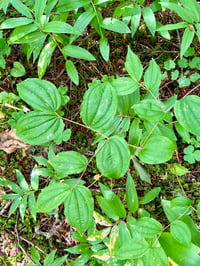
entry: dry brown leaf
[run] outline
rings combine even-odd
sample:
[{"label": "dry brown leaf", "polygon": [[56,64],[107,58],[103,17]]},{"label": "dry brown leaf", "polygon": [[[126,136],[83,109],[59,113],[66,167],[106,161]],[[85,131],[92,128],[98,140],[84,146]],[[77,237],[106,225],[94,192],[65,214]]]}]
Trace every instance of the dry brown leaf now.
[{"label": "dry brown leaf", "polygon": [[16,135],[16,130],[14,129],[10,129],[12,130],[7,130],[1,133],[0,134],[0,150],[4,150],[5,152],[9,154],[14,152],[18,149],[22,149],[22,154],[25,155],[25,151],[31,146],[25,143],[19,138]]}]

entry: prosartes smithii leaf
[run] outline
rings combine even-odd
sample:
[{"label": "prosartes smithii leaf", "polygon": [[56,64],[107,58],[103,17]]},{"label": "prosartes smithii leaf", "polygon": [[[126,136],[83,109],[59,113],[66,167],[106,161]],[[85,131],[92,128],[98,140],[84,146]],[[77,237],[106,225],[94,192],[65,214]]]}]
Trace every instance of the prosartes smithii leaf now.
[{"label": "prosartes smithii leaf", "polygon": [[[124,138],[117,136],[112,136],[104,145],[98,153],[97,153],[96,157],[97,167],[102,174],[106,177],[111,178],[119,178],[123,176],[124,176],[128,169],[130,161],[130,151],[127,143],[124,139]],[[100,142],[97,148],[97,150],[100,148],[103,143],[104,142]]]},{"label": "prosartes smithii leaf", "polygon": [[65,206],[64,213],[66,217],[69,224],[77,229],[79,233],[82,233],[86,231],[90,225],[92,221],[93,214],[94,208],[94,201],[91,193],[89,189],[82,185],[78,185],[72,189],[71,190],[66,199],[64,205]]},{"label": "prosartes smithii leaf", "polygon": [[51,158],[50,161],[53,167],[56,171],[58,175],[58,177],[65,177],[71,174],[77,174],[82,172],[85,168],[88,162],[86,157],[83,155],[77,152],[73,151],[69,151],[65,152],[61,152],[56,155],[56,156]]},{"label": "prosartes smithii leaf", "polygon": [[32,111],[24,115],[18,120],[16,128],[16,135],[25,142],[31,145],[41,145],[55,139],[60,134],[61,134],[64,129],[64,124],[61,118],[60,118],[54,113],[49,111],[49,112]]},{"label": "prosartes smithii leaf", "polygon": [[172,156],[176,148],[176,142],[166,137],[162,136],[151,136],[146,142],[143,148],[139,153],[138,155],[140,160],[145,163],[150,164],[159,164],[168,161]]},{"label": "prosartes smithii leaf", "polygon": [[25,80],[17,85],[17,89],[19,93],[19,96],[27,103],[32,106],[34,110],[39,111],[54,111],[58,110],[61,104],[61,101],[59,93],[55,85],[48,81],[35,78],[30,78]]},{"label": "prosartes smithii leaf", "polygon": [[103,131],[108,128],[113,120],[117,110],[117,94],[115,90],[111,85],[107,84],[102,84],[98,83],[100,84],[92,84],[88,90],[85,94],[81,106],[81,117],[84,123],[92,129],[98,131]]},{"label": "prosartes smithii leaf", "polygon": [[200,136],[200,97],[194,95],[190,95],[176,102],[175,105],[174,109],[175,115],[179,123],[187,130],[193,134]]}]

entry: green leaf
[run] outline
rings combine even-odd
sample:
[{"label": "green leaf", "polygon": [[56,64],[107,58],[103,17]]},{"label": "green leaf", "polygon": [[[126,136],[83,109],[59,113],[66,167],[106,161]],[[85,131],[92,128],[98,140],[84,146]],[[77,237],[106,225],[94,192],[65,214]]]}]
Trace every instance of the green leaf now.
[{"label": "green leaf", "polygon": [[36,220],[36,214],[34,210],[35,206],[35,196],[33,191],[32,190],[29,194],[28,201],[28,207],[32,216],[34,220],[35,222]]},{"label": "green leaf", "polygon": [[5,29],[16,28],[20,26],[27,25],[33,22],[33,20],[25,17],[21,17],[17,18],[10,18],[6,20],[0,25],[0,29]]},{"label": "green leaf", "polygon": [[200,74],[196,72],[194,74],[190,75],[190,80],[193,82],[195,82],[200,79]]},{"label": "green leaf", "polygon": [[107,216],[112,219],[117,220],[120,218],[118,217],[125,218],[126,216],[126,212],[123,205],[118,197],[111,191],[109,197],[105,198],[101,197],[102,196],[97,196],[97,201],[100,207]]},{"label": "green leaf", "polygon": [[161,224],[161,223],[154,219],[149,217],[143,217],[136,221],[135,226],[135,230],[139,235],[140,233],[141,237],[148,238],[153,238],[157,235],[160,234],[163,228]]},{"label": "green leaf", "polygon": [[32,171],[31,174],[31,184],[32,190],[33,188],[36,192],[38,190],[39,182],[39,172],[37,166],[35,166]]},{"label": "green leaf", "polygon": [[12,191],[18,194],[23,195],[24,192],[23,191],[20,187],[13,182],[9,180],[0,179],[0,185],[3,186],[9,186],[7,187],[11,188]]},{"label": "green leaf", "polygon": [[52,0],[48,1],[46,6],[45,9],[46,15],[49,16],[50,12],[53,10],[57,3],[57,0]]},{"label": "green leaf", "polygon": [[183,59],[179,59],[178,62],[179,67],[183,68],[187,68],[188,66],[188,60],[185,58],[181,58]]},{"label": "green leaf", "polygon": [[88,0],[60,0],[57,6],[59,12],[65,12],[74,10],[87,5],[91,2]]},{"label": "green leaf", "polygon": [[184,22],[178,22],[180,23],[173,24],[169,24],[162,26],[157,29],[157,31],[165,31],[178,29],[185,28],[188,26],[188,23]]},{"label": "green leaf", "polygon": [[14,213],[19,206],[22,199],[22,198],[20,195],[19,197],[15,199],[12,203],[10,207],[8,216],[9,216]]},{"label": "green leaf", "polygon": [[[192,243],[198,246],[199,248],[200,246],[200,233],[198,228],[196,224],[195,225],[195,221],[191,220],[193,219],[187,215],[185,215],[181,217],[181,221],[183,221],[188,227],[191,233],[191,237]],[[197,210],[198,212],[198,208],[197,206]]]},{"label": "green leaf", "polygon": [[56,47],[56,43],[53,41],[51,41],[45,45],[41,52],[38,62],[38,75],[40,79],[43,77],[46,71],[47,67],[49,64],[51,60],[51,57]]},{"label": "green leaf", "polygon": [[163,120],[166,115],[166,114],[158,103],[153,99],[146,99],[137,104],[133,105],[133,107],[132,107],[137,115],[140,117],[149,121],[153,121],[157,122],[158,121]]},{"label": "green leaf", "polygon": [[87,239],[89,241],[98,241],[103,240],[107,235],[108,237],[109,231],[110,233],[110,228],[108,228],[98,231],[95,232],[89,235]]},{"label": "green leaf", "polygon": [[132,52],[129,46],[128,48],[128,52],[126,58],[125,66],[128,73],[134,80],[139,81],[140,81],[141,78],[143,73],[143,68],[140,60],[137,55]]},{"label": "green leaf", "polygon": [[[105,144],[102,146],[103,142],[100,142],[97,148],[99,151],[96,156],[96,159],[97,167],[104,176],[110,178],[119,178],[123,176],[124,176],[128,169],[130,161],[130,153],[128,145],[124,138],[117,136],[111,136],[108,141],[104,142]],[[100,150],[101,145],[102,147]]]},{"label": "green leaf", "polygon": [[143,255],[148,250],[149,246],[149,245],[145,240],[131,239],[127,241],[123,243],[122,243],[121,247],[116,251],[115,250],[114,256],[118,259],[122,260],[129,259],[134,259],[138,258],[138,257]]},{"label": "green leaf", "polygon": [[183,139],[183,141],[188,142],[186,143],[190,143],[190,135],[188,131],[183,127],[181,127],[183,126],[179,124],[181,123],[176,122],[175,125],[176,130],[178,133]]},{"label": "green leaf", "polygon": [[91,53],[84,49],[78,46],[72,45],[69,45],[65,46],[62,50],[63,54],[66,56],[68,56],[80,59],[88,60],[93,61],[91,60],[96,60],[94,56]]},{"label": "green leaf", "polygon": [[11,34],[9,38],[9,43],[11,44],[18,43],[19,40],[30,33],[31,33],[37,30],[38,28],[39,27],[35,24],[30,24],[28,25],[20,26],[15,29],[14,30]]},{"label": "green leaf", "polygon": [[66,129],[63,133],[63,137],[62,135],[63,141],[67,142],[69,139],[70,139],[72,131],[70,130],[72,129]]},{"label": "green leaf", "polygon": [[86,253],[89,249],[89,247],[90,247],[88,243],[87,244],[85,243],[83,244],[79,244],[75,246],[68,248],[65,250],[73,254],[82,254]]},{"label": "green leaf", "polygon": [[196,29],[196,33],[199,41],[200,41],[200,23],[196,23],[195,25]]},{"label": "green leaf", "polygon": [[190,46],[194,37],[195,31],[193,27],[193,25],[191,30],[190,27],[187,27],[184,32],[183,37],[182,35],[181,46],[180,56],[182,59],[182,57]]},{"label": "green leaf", "polygon": [[95,12],[93,7],[92,6],[86,10],[86,12],[81,13],[79,17],[76,20],[74,24],[74,27],[78,30],[79,30],[80,33],[74,34],[70,36],[70,38],[69,43],[71,44],[74,40],[78,38],[84,30],[95,16]]},{"label": "green leaf", "polygon": [[138,197],[134,182],[130,174],[128,174],[126,184],[126,198],[127,204],[129,211],[134,212],[136,212],[138,209],[139,204],[138,201]]},{"label": "green leaf", "polygon": [[[129,132],[129,139],[128,143],[137,147],[139,144],[142,134],[142,129],[139,128],[140,120],[139,118],[135,118],[131,124]],[[129,146],[130,150],[132,155],[134,155],[137,149]]]},{"label": "green leaf", "polygon": [[23,65],[19,62],[14,62],[13,64],[13,68],[11,69],[10,74],[14,77],[20,77],[25,75],[26,73],[26,71]]},{"label": "green leaf", "polygon": [[24,220],[25,210],[26,212],[27,202],[28,196],[26,193],[22,198],[20,205],[19,204],[19,209],[20,215],[22,219],[22,222]]},{"label": "green leaf", "polygon": [[175,115],[179,123],[188,131],[195,135],[200,136],[200,122],[199,124],[200,118],[200,99],[198,96],[194,95],[190,95],[176,102],[175,105],[174,109]]},{"label": "green leaf", "polygon": [[189,245],[191,241],[191,233],[187,225],[183,222],[179,220],[176,220],[171,224],[170,229],[171,233],[175,240],[182,244],[186,246],[190,246]]},{"label": "green leaf", "polygon": [[168,257],[170,257],[176,264],[185,266],[189,265],[191,266],[195,266],[200,265],[200,259],[199,255],[194,252],[191,245],[188,247],[185,246],[180,244],[178,241],[176,241],[170,233],[164,233],[160,236],[159,241],[160,243]]},{"label": "green leaf", "polygon": [[191,84],[190,79],[183,76],[178,79],[178,83],[180,88],[189,86]]},{"label": "green leaf", "polygon": [[173,80],[177,80],[177,79],[179,75],[179,71],[177,70],[173,71],[171,73],[171,79]]},{"label": "green leaf", "polygon": [[26,113],[28,114],[22,116],[18,121],[16,127],[16,135],[20,138],[25,142],[31,145],[41,145],[53,140],[60,134],[61,134],[64,128],[64,124],[62,120],[55,114],[51,112],[45,112],[33,111],[33,112]]},{"label": "green leaf", "polygon": [[11,199],[15,199],[19,197],[19,195],[17,194],[6,194],[4,195],[0,195],[0,198],[3,199],[10,200]]},{"label": "green leaf", "polygon": [[71,226],[75,227],[79,233],[84,233],[89,227],[92,221],[93,214],[94,204],[93,198],[91,193],[90,190],[82,185],[78,185],[72,189],[71,190],[66,200],[65,201],[65,206],[64,213],[68,222]]},{"label": "green leaf", "polygon": [[137,90],[138,90],[139,86],[137,82],[131,78],[127,77],[118,77],[111,82],[110,82],[111,84],[115,89],[117,93],[117,95],[121,96],[128,95],[132,93]]},{"label": "green leaf", "polygon": [[11,0],[11,2],[15,9],[20,13],[29,18],[32,18],[31,12],[29,11],[28,7],[19,0]]},{"label": "green leaf", "polygon": [[131,17],[131,37],[133,37],[137,30],[140,22],[141,14],[141,7],[138,5],[134,5],[132,9],[133,15]]},{"label": "green leaf", "polygon": [[22,173],[18,170],[16,170],[16,173],[17,179],[21,188],[26,192],[29,192],[29,187]]},{"label": "green leaf", "polygon": [[158,97],[159,87],[161,83],[162,75],[161,77],[161,72],[159,67],[153,58],[152,60],[144,75],[144,82],[146,89],[150,91],[151,92],[148,92],[145,98],[148,99],[146,98],[150,99],[153,98],[152,93],[156,98]]},{"label": "green leaf", "polygon": [[35,208],[36,213],[37,212],[49,212],[56,208],[62,203],[63,203],[70,193],[71,189],[69,185],[65,183],[54,183],[43,189],[42,190],[38,197]]},{"label": "green leaf", "polygon": [[44,266],[48,266],[52,264],[53,263],[56,251],[57,250],[54,250],[52,251],[48,254],[44,260]]},{"label": "green leaf", "polygon": [[168,8],[173,11],[177,13],[181,18],[187,22],[192,23],[193,23],[193,19],[191,15],[191,12],[187,12],[189,11],[179,5],[175,3],[163,2],[161,2],[162,8]]},{"label": "green leaf", "polygon": [[174,69],[176,65],[173,60],[168,60],[164,62],[164,67],[166,70],[170,70]]},{"label": "green leaf", "polygon": [[52,265],[53,266],[60,266],[65,262],[68,255],[64,255],[66,256],[63,256],[59,258],[56,259]]},{"label": "green leaf", "polygon": [[180,176],[185,174],[189,172],[189,171],[188,169],[184,167],[179,164],[174,163],[174,164],[171,165],[170,169],[173,174]]},{"label": "green leaf", "polygon": [[150,184],[151,184],[151,180],[150,175],[138,160],[135,156],[132,156],[133,164],[134,162],[134,167],[138,173],[141,179],[142,180]]},{"label": "green leaf", "polygon": [[61,33],[72,34],[76,34],[78,33],[79,35],[79,32],[76,28],[71,26],[70,24],[60,21],[53,21],[49,22],[44,26],[42,30],[45,32],[50,33]]},{"label": "green leaf", "polygon": [[79,84],[79,78],[77,70],[74,64],[71,60],[67,60],[65,64],[65,65],[67,72],[68,75],[72,81],[73,82],[78,86]]},{"label": "green leaf", "polygon": [[49,161],[57,173],[59,177],[64,177],[73,174],[78,174],[84,171],[85,167],[86,167],[88,162],[86,157],[83,155],[77,152],[73,151],[65,151],[67,152],[62,152],[58,153],[55,157],[52,157]]},{"label": "green leaf", "polygon": [[105,84],[92,84],[87,91],[84,96],[83,101],[81,105],[81,117],[84,123],[92,129],[101,132],[105,130],[109,127],[111,123],[114,119],[117,109],[117,95],[115,90],[112,86],[107,83],[103,83]]},{"label": "green leaf", "polygon": [[20,97],[27,103],[32,106],[34,110],[39,111],[55,111],[59,109],[61,103],[60,96],[54,84],[50,82],[45,80],[41,80],[34,78],[28,78],[22,82],[17,85],[17,89]]},{"label": "green leaf", "polygon": [[142,14],[146,25],[149,30],[153,36],[155,35],[156,25],[156,21],[155,16],[151,8],[150,7],[146,7],[142,9]]},{"label": "green leaf", "polygon": [[162,136],[150,136],[149,138],[144,145],[142,150],[138,154],[141,161],[150,164],[159,164],[167,161],[170,160],[176,148],[176,142],[169,139],[169,138]]},{"label": "green leaf", "polygon": [[34,1],[35,3],[34,8],[35,14],[35,18],[37,23],[40,23],[41,19],[42,16],[46,6],[47,0],[36,0]]},{"label": "green leaf", "polygon": [[109,60],[110,47],[108,41],[108,39],[104,37],[101,37],[99,42],[100,52],[104,60],[107,61]]},{"label": "green leaf", "polygon": [[[140,265],[144,266],[142,265],[148,265],[150,261],[151,262],[151,266],[159,266],[157,265],[169,266],[171,265],[166,254],[163,249],[160,245],[161,244],[157,241],[155,246],[148,249],[148,251],[146,252],[142,258],[143,264]],[[176,266],[175,264],[174,266]]]},{"label": "green leaf", "polygon": [[131,33],[130,29],[128,27],[124,22],[119,20],[115,18],[110,17],[106,17],[108,18],[105,18],[101,24],[101,27],[105,29],[119,33]]},{"label": "green leaf", "polygon": [[35,263],[39,263],[40,258],[40,254],[37,249],[32,246],[31,249],[31,253],[32,259],[33,259]]},{"label": "green leaf", "polygon": [[143,198],[141,198],[139,202],[141,203],[139,204],[146,204],[152,201],[157,197],[161,190],[161,188],[159,187],[157,187],[151,190],[152,191],[147,192]]}]

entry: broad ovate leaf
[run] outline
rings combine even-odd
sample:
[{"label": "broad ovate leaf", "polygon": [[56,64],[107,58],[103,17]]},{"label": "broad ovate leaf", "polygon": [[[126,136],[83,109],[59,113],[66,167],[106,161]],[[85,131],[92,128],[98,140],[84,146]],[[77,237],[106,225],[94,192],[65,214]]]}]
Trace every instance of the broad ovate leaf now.
[{"label": "broad ovate leaf", "polygon": [[188,246],[190,244],[191,240],[191,234],[190,230],[187,225],[183,222],[179,220],[176,220],[171,224],[170,229],[172,235],[176,241],[177,241],[181,244]]},{"label": "broad ovate leaf", "polygon": [[166,137],[162,136],[150,136],[148,140],[145,143],[142,150],[139,153],[139,159],[145,163],[152,164],[159,164],[167,161],[170,160],[176,148],[176,142]]},{"label": "broad ovate leaf", "polygon": [[34,111],[28,113],[24,115],[18,120],[16,128],[16,135],[25,142],[31,145],[41,145],[55,139],[60,134],[61,134],[64,128],[64,124],[61,118],[60,118],[55,114],[51,112],[46,112]]},{"label": "broad ovate leaf", "polygon": [[65,151],[67,152],[62,152],[58,153],[55,157],[52,157],[49,161],[57,173],[59,177],[63,177],[67,176],[71,174],[77,174],[82,172],[85,168],[87,164],[87,158],[83,155],[77,152],[73,151]]},{"label": "broad ovate leaf", "polygon": [[69,185],[65,183],[54,183],[43,189],[42,190],[38,197],[37,202],[35,207],[35,211],[38,212],[49,212],[58,207],[67,197],[70,192],[70,188],[71,189]]},{"label": "broad ovate leaf", "polygon": [[181,244],[173,238],[172,234],[165,232],[160,236],[159,241],[161,245],[168,257],[170,257],[173,261],[179,265],[188,266],[186,265],[195,266],[200,265],[200,259],[199,255],[195,251],[193,246],[192,245],[186,246]]},{"label": "broad ovate leaf", "polygon": [[39,111],[55,111],[60,108],[61,101],[60,96],[55,86],[55,85],[48,81],[35,78],[28,78],[17,85],[17,89],[20,97],[27,103],[32,106],[34,110]]},{"label": "broad ovate leaf", "polygon": [[161,105],[153,99],[147,99],[149,100],[144,100],[137,104],[133,105],[133,107],[132,107],[137,115],[142,118],[149,121],[154,121],[156,122],[164,119],[166,115],[166,114],[161,107]]},{"label": "broad ovate leaf", "polygon": [[145,240],[131,239],[122,244],[122,245],[119,249],[115,251],[114,256],[118,259],[122,260],[127,259],[133,259],[138,258],[138,257],[143,255],[148,250],[149,246],[149,245]]},{"label": "broad ovate leaf", "polygon": [[[97,167],[102,174],[106,177],[111,178],[119,178],[123,176],[124,176],[128,169],[130,161],[130,151],[127,143],[124,139],[124,138],[117,136],[112,136],[103,146],[103,142],[100,142],[98,146],[97,150],[100,149],[96,156]],[[101,149],[99,148],[102,147]]]},{"label": "broad ovate leaf", "polygon": [[117,95],[121,96],[126,95],[128,95],[132,93],[138,89],[139,87],[138,83],[133,79],[128,77],[118,77],[112,81],[111,84],[116,90],[117,94]]},{"label": "broad ovate leaf", "polygon": [[85,94],[81,106],[81,117],[84,123],[92,129],[98,131],[103,131],[109,127],[115,116],[117,109],[117,94],[114,88],[110,85],[106,83],[102,84],[98,83],[100,84],[92,84],[88,90]]},{"label": "broad ovate leaf", "polygon": [[161,223],[154,219],[149,217],[143,217],[136,221],[135,226],[135,230],[139,235],[140,233],[141,237],[148,238],[152,238],[161,233],[162,229],[163,229]]},{"label": "broad ovate leaf", "polygon": [[179,123],[188,131],[195,135],[200,136],[200,97],[199,97],[195,95],[189,95],[191,96],[186,96],[186,97],[176,102],[175,105],[174,109],[175,115]]},{"label": "broad ovate leaf", "polygon": [[89,227],[92,221],[94,205],[94,201],[93,200],[92,195],[89,189],[82,185],[78,185],[71,189],[71,190],[66,200],[65,201],[65,206],[64,213],[67,219],[68,223],[72,226],[76,228],[79,233],[84,233]]}]

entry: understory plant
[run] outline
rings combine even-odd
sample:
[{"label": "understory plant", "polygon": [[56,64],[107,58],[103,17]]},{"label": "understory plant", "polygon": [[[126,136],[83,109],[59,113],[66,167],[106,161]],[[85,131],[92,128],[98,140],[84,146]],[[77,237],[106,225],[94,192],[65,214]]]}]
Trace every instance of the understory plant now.
[{"label": "understory plant", "polygon": [[[80,47],[82,35],[87,26],[91,26],[99,35],[99,45],[100,53],[104,60],[109,62],[110,48],[106,31],[129,35],[133,38],[142,22],[153,37],[158,31],[162,37],[170,39],[169,30],[185,28],[182,38],[178,65],[181,69],[188,67],[188,62],[184,57],[194,38],[195,31],[199,39],[199,24],[200,10],[199,3],[193,0],[190,4],[186,1],[154,1],[150,6],[141,0],[127,2],[125,1],[53,0],[33,1],[5,0],[0,5],[5,13],[12,7],[16,10],[18,17],[4,19],[0,27],[2,30],[13,29],[7,40],[9,45],[22,44],[29,63],[31,56],[34,64],[39,57],[37,64],[37,77],[28,77],[17,83],[17,96],[23,105],[20,109],[27,111],[15,113],[15,123],[11,123],[16,130],[16,136],[29,145],[47,149],[48,156],[32,156],[37,165],[33,168],[28,182],[19,170],[16,174],[18,185],[4,178],[0,178],[0,185],[11,189],[12,193],[1,196],[6,200],[13,200],[8,215],[14,214],[18,207],[22,220],[28,212],[36,221],[41,212],[49,214],[61,206],[68,224],[76,230],[70,234],[78,245],[65,249],[66,254],[54,261],[56,251],[52,251],[44,260],[44,265],[115,265],[168,266],[166,265],[195,266],[200,265],[200,233],[193,216],[200,218],[200,204],[195,208],[196,202],[188,198],[183,189],[178,197],[170,199],[160,198],[161,205],[165,216],[164,221],[145,207],[159,198],[162,187],[155,187],[143,195],[139,195],[133,174],[133,167],[137,170],[142,180],[153,186],[151,178],[145,171],[145,166],[167,164],[176,178],[189,172],[179,163],[175,163],[180,141],[194,144],[198,142],[200,135],[200,97],[191,93],[198,87],[198,83],[182,97],[175,94],[162,100],[160,89],[165,79],[161,65],[153,58],[147,63],[143,63],[133,50],[130,42],[127,46],[124,67],[126,74],[111,75],[107,73],[100,79],[94,79],[88,84],[80,106],[80,122],[69,119],[65,111],[71,99],[68,94],[68,88],[43,79],[54,52],[58,49],[64,60],[67,73],[74,84],[79,85],[79,75],[72,58],[93,61],[97,59],[87,49]],[[90,157],[78,151],[53,149],[55,145],[59,146],[71,138],[71,129],[68,125],[77,125],[90,131],[93,136],[94,154]],[[162,25],[155,16],[160,12],[166,12],[166,8],[175,12],[184,20],[175,24]],[[98,183],[99,193],[92,192],[87,170],[91,163],[97,173],[94,183]],[[123,194],[119,195],[112,190],[112,180],[124,179]],[[32,247],[31,254],[33,262],[27,265],[41,265],[40,254]],[[164,62],[164,70],[170,71],[175,68],[175,63],[171,59]],[[176,81],[177,77],[181,89],[183,83],[186,87],[190,85],[182,81],[178,70],[171,73]],[[113,14],[104,18],[104,10],[114,6]],[[40,179],[48,178],[48,182],[40,184]],[[193,156],[193,151],[184,157]],[[193,82],[198,82],[199,75]],[[105,185],[101,180],[107,180]],[[191,66],[195,58],[190,61]]]}]

